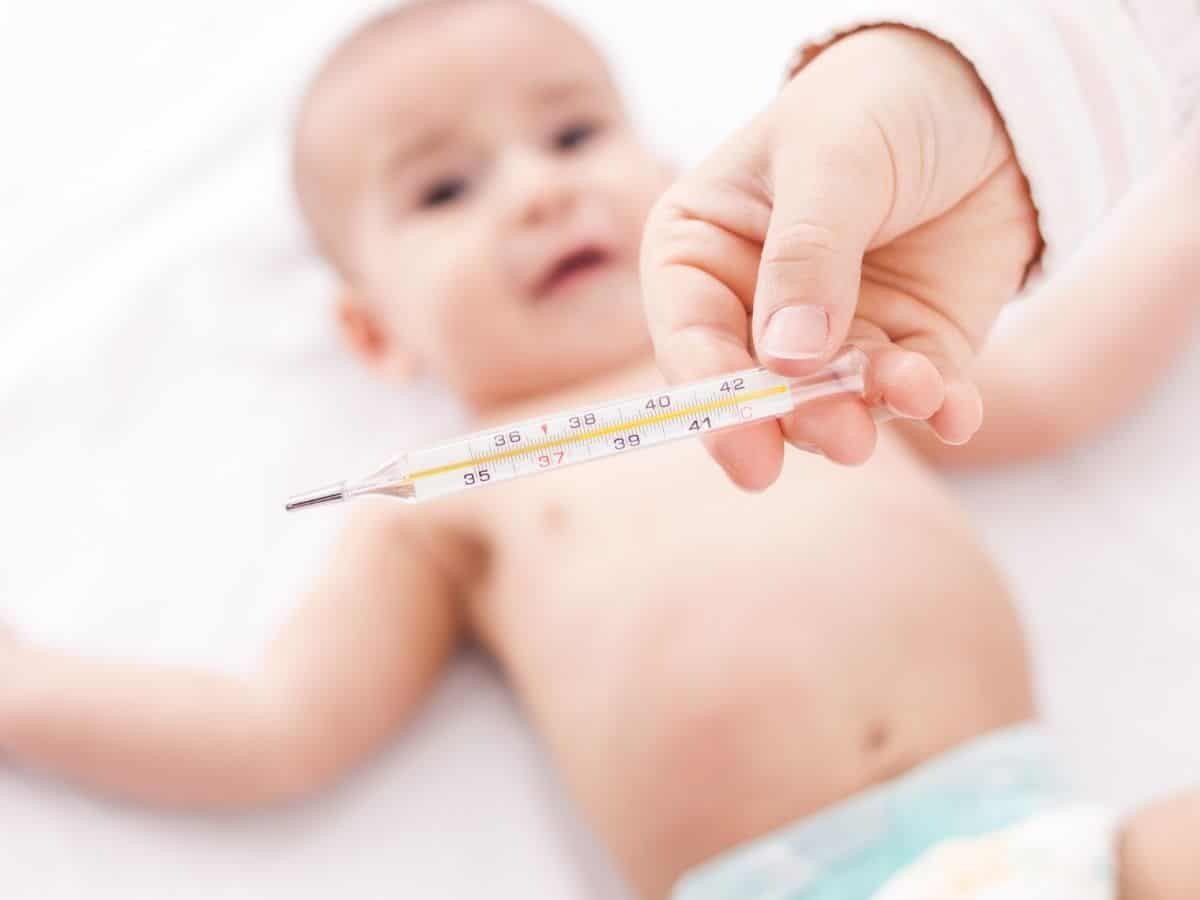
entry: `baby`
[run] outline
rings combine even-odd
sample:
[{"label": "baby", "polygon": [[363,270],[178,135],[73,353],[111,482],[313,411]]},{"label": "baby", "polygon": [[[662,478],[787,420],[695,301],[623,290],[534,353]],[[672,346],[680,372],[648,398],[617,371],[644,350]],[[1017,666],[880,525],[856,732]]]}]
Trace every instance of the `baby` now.
[{"label": "baby", "polygon": [[[809,454],[790,455],[780,484],[761,496],[738,492],[694,442],[482,489],[413,509],[389,500],[363,500],[328,564],[249,681],[201,672],[101,664],[8,640],[0,651],[0,753],[103,790],[188,808],[242,808],[306,795],[340,776],[399,732],[464,634],[478,638],[500,661],[561,768],[568,788],[638,894],[647,898],[864,898],[1015,897],[1020,885],[1062,885],[1061,897],[1105,897],[1118,886],[1109,857],[1119,863],[1121,898],[1198,897],[1200,882],[1176,839],[1200,828],[1200,805],[1186,798],[1141,813],[1116,833],[1105,814],[1071,804],[1036,725],[1025,647],[1004,582],[925,459],[944,456],[920,435],[887,430],[871,463],[851,471]],[[333,54],[311,86],[297,123],[294,176],[301,205],[319,245],[345,281],[337,321],[353,349],[385,379],[424,370],[446,380],[478,413],[482,426],[657,386],[637,285],[642,222],[669,173],[636,134],[603,60],[581,34],[550,12],[519,0],[435,0],[393,11],[360,29]],[[981,433],[982,453],[1010,457],[1078,436],[1032,430],[1026,446],[1008,430],[1003,450]],[[995,402],[1012,402],[1016,373]]]}]

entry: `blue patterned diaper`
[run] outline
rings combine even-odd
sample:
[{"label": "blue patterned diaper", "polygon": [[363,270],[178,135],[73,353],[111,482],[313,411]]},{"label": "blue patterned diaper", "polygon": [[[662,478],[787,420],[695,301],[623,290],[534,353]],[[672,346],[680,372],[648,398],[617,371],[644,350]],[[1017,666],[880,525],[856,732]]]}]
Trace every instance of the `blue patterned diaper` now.
[{"label": "blue patterned diaper", "polygon": [[1047,736],[1035,724],[1025,724],[978,737],[888,782],[873,787],[811,817],[729,851],[685,874],[676,887],[672,900],[869,900],[898,873],[945,841],[990,835],[1071,803],[1070,792],[1051,753]]}]

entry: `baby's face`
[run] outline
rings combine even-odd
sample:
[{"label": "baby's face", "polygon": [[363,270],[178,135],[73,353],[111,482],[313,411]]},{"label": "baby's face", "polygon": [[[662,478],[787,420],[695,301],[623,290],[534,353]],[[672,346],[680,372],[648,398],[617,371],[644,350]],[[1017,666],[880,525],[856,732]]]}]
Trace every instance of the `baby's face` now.
[{"label": "baby's face", "polygon": [[337,210],[330,236],[350,282],[351,318],[365,316],[373,333],[368,345],[382,362],[403,356],[444,379],[475,405],[489,405],[566,383],[612,368],[645,351],[648,342],[639,296],[636,259],[645,216],[666,181],[663,167],[637,138],[601,57],[578,33],[548,12],[516,2],[483,0],[437,8],[394,29],[341,83],[330,86],[334,104],[321,112],[338,151],[327,155],[321,177]]}]

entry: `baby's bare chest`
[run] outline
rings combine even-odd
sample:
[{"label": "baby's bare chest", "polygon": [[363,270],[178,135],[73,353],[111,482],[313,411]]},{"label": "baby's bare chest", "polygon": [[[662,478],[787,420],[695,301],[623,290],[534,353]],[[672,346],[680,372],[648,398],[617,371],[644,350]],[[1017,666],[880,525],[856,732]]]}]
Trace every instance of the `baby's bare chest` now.
[{"label": "baby's bare chest", "polygon": [[750,494],[734,488],[698,444],[667,447],[498,486],[477,511],[490,548],[487,569],[473,597],[472,609],[484,634],[506,655],[540,655],[546,648],[640,642],[665,627],[770,628],[773,616],[795,616],[798,598],[825,598],[822,602],[874,593],[896,565],[921,554],[926,522],[935,524],[943,553],[946,530],[960,529],[968,541],[965,524],[938,484],[906,455],[885,446],[870,465],[852,471],[801,453],[790,453],[781,481],[763,494]]}]

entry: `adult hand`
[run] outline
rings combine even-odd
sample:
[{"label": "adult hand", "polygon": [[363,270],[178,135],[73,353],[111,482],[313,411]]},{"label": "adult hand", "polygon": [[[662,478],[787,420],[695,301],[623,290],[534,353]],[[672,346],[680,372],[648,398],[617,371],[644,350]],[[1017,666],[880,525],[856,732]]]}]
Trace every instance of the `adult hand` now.
[{"label": "adult hand", "polygon": [[734,481],[747,489],[763,489],[778,477],[785,439],[842,463],[863,463],[873,451],[877,429],[868,406],[881,406],[898,416],[926,421],[946,443],[965,443],[981,424],[981,404],[968,367],[1003,304],[1016,293],[1041,246],[1035,210],[1001,119],[972,66],[952,47],[924,33],[897,27],[875,27],[854,33],[829,46],[795,76],[765,110],[665,194],[649,216],[641,255],[644,297],[659,365],[673,383],[759,365],[790,376],[813,371],[847,342],[862,348],[870,359],[867,402],[845,397],[821,400],[788,417],[709,436],[708,448]]}]

